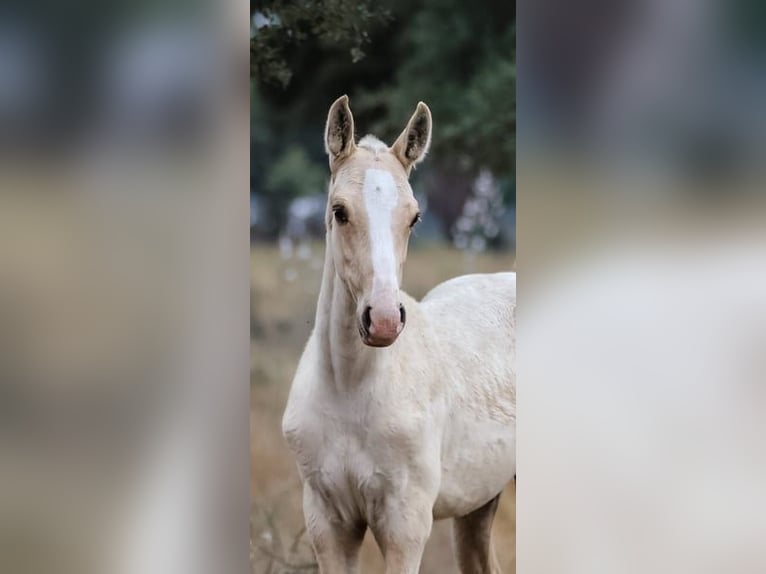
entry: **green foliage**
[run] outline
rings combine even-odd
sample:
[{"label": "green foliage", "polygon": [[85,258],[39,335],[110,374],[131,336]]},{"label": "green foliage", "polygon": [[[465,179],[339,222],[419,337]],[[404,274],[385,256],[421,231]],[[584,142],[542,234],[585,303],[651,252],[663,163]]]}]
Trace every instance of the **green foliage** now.
[{"label": "green foliage", "polygon": [[458,165],[473,172],[483,167],[489,168],[499,177],[513,175],[515,171],[515,80],[515,22],[512,12],[506,14],[501,10],[484,10],[460,0],[438,0],[424,3],[422,10],[416,13],[402,35],[399,48],[402,58],[393,81],[383,89],[362,91],[361,103],[368,106],[385,106],[391,112],[374,127],[394,137],[418,100],[426,101],[432,109],[435,125],[432,155],[449,164]]},{"label": "green foliage", "polygon": [[304,149],[299,146],[290,146],[272,168],[267,178],[265,189],[267,193],[293,198],[298,196],[321,192],[324,187],[325,173],[324,166],[319,166],[308,157]]},{"label": "green foliage", "polygon": [[325,167],[310,159],[303,147],[296,145],[289,146],[285,151],[271,167],[266,177],[263,189],[263,196],[268,199],[270,222],[275,233],[285,225],[290,202],[297,197],[312,194],[320,193],[326,188],[326,171]]},{"label": "green foliage", "polygon": [[[310,181],[316,169],[327,175],[322,135],[327,109],[334,99],[345,93],[349,95],[359,137],[371,132],[390,144],[398,136],[420,99],[430,106],[434,119],[433,141],[429,159],[414,175],[413,188],[428,195],[429,211],[440,220],[442,230],[449,234],[480,170],[489,169],[497,181],[506,204],[515,202],[515,5],[507,0],[485,0],[469,3],[462,0],[392,0],[388,2],[365,0],[270,0],[251,5],[251,15],[258,14],[251,39],[251,191],[279,204],[273,211],[280,222],[289,199],[312,188],[312,184],[300,183],[301,175],[287,176],[286,169],[305,170]],[[289,149],[298,147],[305,151],[301,157]]]},{"label": "green foliage", "polygon": [[350,62],[356,63],[365,57],[364,47],[370,40],[368,28],[390,19],[390,11],[373,0],[317,0],[313,1],[279,0],[265,0],[251,5],[251,18],[255,15],[256,22],[252,24],[250,50],[251,76],[263,82],[274,83],[286,87],[292,79],[293,71],[288,62],[290,52],[304,43],[310,38],[316,38],[324,46],[341,46],[347,49]]},{"label": "green foliage", "polygon": [[507,34],[507,38],[500,46],[488,48],[488,53],[465,93],[465,105],[464,112],[456,121],[456,140],[461,143],[457,147],[455,140],[451,141],[452,148],[476,150],[480,152],[479,157],[474,157],[474,164],[480,164],[489,168],[497,175],[511,175],[515,173],[515,135],[516,131],[515,98],[516,70],[513,48],[515,41],[515,29],[510,29]]}]

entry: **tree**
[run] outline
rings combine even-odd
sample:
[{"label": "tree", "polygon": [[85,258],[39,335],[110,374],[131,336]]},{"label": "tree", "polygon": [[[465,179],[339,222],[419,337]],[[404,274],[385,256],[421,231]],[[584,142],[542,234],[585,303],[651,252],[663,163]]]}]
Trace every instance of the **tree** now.
[{"label": "tree", "polygon": [[284,0],[251,1],[250,8],[251,21],[250,62],[251,76],[262,82],[277,83],[286,88],[293,76],[293,70],[288,60],[291,52],[313,37],[327,45],[347,47],[352,64],[365,57],[364,48],[370,39],[367,28],[390,18],[390,12],[378,2],[367,0],[324,0],[306,1]]},{"label": "tree", "polygon": [[326,159],[322,145],[322,126],[330,103],[344,92],[349,95],[359,133],[375,133],[390,144],[399,133],[420,99],[428,103],[434,115],[434,139],[429,159],[413,175],[413,187],[428,194],[430,212],[441,218],[443,231],[450,236],[481,170],[490,170],[505,202],[514,202],[515,148],[515,6],[500,0],[467,3],[460,0],[396,0],[387,3],[343,0],[325,0],[310,2],[280,0],[250,4],[255,23],[251,43],[252,105],[256,108],[251,149],[251,187],[254,193],[265,194],[270,171],[288,147],[298,145],[305,147],[305,159],[326,171]]}]

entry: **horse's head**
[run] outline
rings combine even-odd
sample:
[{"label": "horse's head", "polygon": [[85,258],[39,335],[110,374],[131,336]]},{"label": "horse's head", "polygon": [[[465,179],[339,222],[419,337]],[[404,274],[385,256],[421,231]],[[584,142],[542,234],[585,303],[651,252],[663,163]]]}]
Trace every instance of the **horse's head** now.
[{"label": "horse's head", "polygon": [[391,147],[368,135],[357,144],[354,135],[354,123],[347,96],[341,96],[330,108],[325,133],[325,147],[330,159],[331,178],[326,219],[335,269],[355,302],[360,334],[364,343],[371,346],[384,347],[393,343],[404,328],[407,313],[401,301],[400,284],[411,230],[419,219],[419,208],[407,179],[412,167],[423,159],[429,147],[431,134],[431,115],[428,107],[421,101],[404,130]]}]

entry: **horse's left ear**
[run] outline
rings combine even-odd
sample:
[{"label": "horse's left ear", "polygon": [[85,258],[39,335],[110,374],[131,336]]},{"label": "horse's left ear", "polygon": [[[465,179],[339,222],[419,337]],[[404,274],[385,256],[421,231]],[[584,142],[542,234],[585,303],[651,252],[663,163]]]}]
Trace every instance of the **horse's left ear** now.
[{"label": "horse's left ear", "polygon": [[410,119],[406,127],[391,147],[393,152],[405,168],[408,175],[412,167],[423,160],[430,146],[432,126],[431,111],[425,103],[419,102],[415,112]]}]

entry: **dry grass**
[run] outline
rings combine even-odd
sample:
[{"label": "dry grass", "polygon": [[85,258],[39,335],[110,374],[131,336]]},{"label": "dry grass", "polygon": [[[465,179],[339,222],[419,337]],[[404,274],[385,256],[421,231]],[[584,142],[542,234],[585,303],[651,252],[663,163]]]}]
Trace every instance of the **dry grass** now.
[{"label": "dry grass", "polygon": [[[280,423],[293,373],[312,326],[321,273],[323,245],[313,244],[308,259],[293,258],[285,262],[273,246],[254,246],[251,252],[251,382],[250,446],[251,538],[251,567],[253,574],[278,574],[315,572],[311,550],[303,532],[300,483],[294,462],[281,436]],[[489,272],[514,269],[514,256],[510,253],[475,256],[469,260],[463,253],[441,246],[425,246],[411,250],[405,270],[404,287],[411,295],[419,298],[441,281],[468,272]],[[494,529],[497,554],[505,573],[515,572],[515,489],[510,485],[502,497]],[[457,572],[452,555],[449,520],[436,523],[426,550],[421,570],[422,574],[449,574]],[[377,547],[368,532],[361,554],[362,571],[371,574],[383,572],[383,560]]]}]

